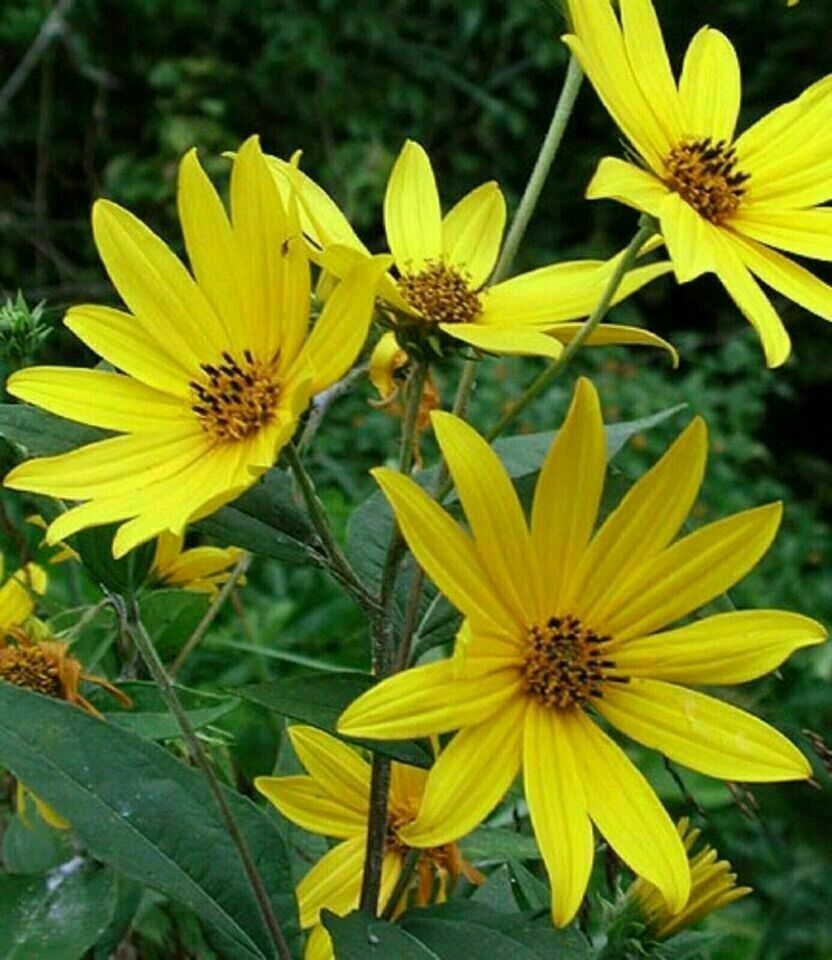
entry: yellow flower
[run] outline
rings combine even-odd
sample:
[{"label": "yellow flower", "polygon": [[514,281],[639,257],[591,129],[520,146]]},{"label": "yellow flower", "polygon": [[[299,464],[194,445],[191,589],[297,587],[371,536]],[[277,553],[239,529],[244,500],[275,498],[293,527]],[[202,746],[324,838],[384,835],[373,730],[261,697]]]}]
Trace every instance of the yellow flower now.
[{"label": "yellow flower", "polygon": [[[67,544],[62,542],[58,542],[53,545],[57,548],[48,559],[48,564],[58,564],[70,560],[80,561],[80,556],[76,550]],[[48,531],[48,523],[42,515],[38,514],[32,514],[26,518],[26,522],[44,531]],[[40,545],[43,546],[46,542],[45,536]]]},{"label": "yellow flower", "polygon": [[[427,154],[419,144],[407,140],[390,174],[384,205],[384,217],[388,242],[399,277],[385,276],[379,285],[379,295],[396,313],[396,325],[420,336],[442,334],[490,353],[557,357],[582,326],[572,321],[588,317],[599,300],[618,259],[563,262],[532,271],[486,288],[497,259],[506,221],[505,198],[494,181],[479,186],[457,203],[443,218],[434,174]],[[284,194],[294,185],[300,199],[302,227],[314,246],[324,251],[316,259],[338,277],[370,254],[326,191],[291,164],[270,156],[274,176]],[[598,327],[588,344],[644,344],[664,347],[676,358],[672,346],[652,333],[638,328],[609,324]],[[666,262],[630,270],[615,297],[616,304],[671,268]]]},{"label": "yellow flower", "polygon": [[225,548],[205,546],[184,549],[184,535],[165,532],[158,537],[151,573],[161,583],[191,591],[216,596],[220,586],[228,580],[234,567],[244,555],[244,551],[236,547]]},{"label": "yellow flower", "polygon": [[[45,593],[48,581],[46,572],[37,564],[29,563],[8,578],[0,587],[0,646],[11,629],[22,625],[35,611],[35,596]],[[4,557],[0,553],[0,582],[3,581],[5,569]]]},{"label": "yellow flower", "polygon": [[691,896],[683,911],[675,915],[670,914],[662,897],[657,889],[642,878],[637,879],[628,892],[635,903],[653,935],[660,940],[673,936],[682,929],[695,923],[707,915],[752,893],[751,887],[736,887],[736,877],[728,861],[717,861],[718,852],[706,844],[697,854],[690,854],[701,833],[699,829],[691,828],[687,818],[681,818],[677,824],[678,832],[682,838],[689,861],[691,876]]},{"label": "yellow flower", "polygon": [[93,210],[93,229],[98,250],[112,280],[132,314],[97,305],[72,308],[65,320],[70,329],[123,373],[54,367],[27,368],[9,378],[8,392],[59,415],[123,434],[59,456],[23,463],[7,476],[8,487],[84,502],[58,517],[49,528],[49,541],[55,542],[85,527],[124,520],[112,548],[117,557],[166,530],[179,535],[189,521],[207,515],[245,490],[273,463],[292,432],[311,395],[337,380],[353,362],[365,341],[378,281],[390,258],[368,260],[348,275],[331,297],[310,334],[310,271],[294,204],[284,207],[255,137],[238,151],[231,178],[231,221],[193,151],[181,161],[179,177],[179,212],[193,275],[155,234],[127,211],[108,201],[98,201]]},{"label": "yellow flower", "polygon": [[761,338],[768,366],[780,366],[790,354],[790,340],[780,318],[754,277],[818,316],[832,320],[832,288],[771,247],[811,258],[832,260],[832,211],[820,205],[832,198],[832,75],[818,82],[797,99],[778,108],[736,138],[735,128],[740,105],[740,68],[733,45],[720,31],[705,27],[696,34],[688,49],[677,87],[651,0],[621,0],[621,25],[609,0],[568,0],[574,33],[564,38],[593,83],[600,98],[637,153],[634,161],[603,158],[587,191],[588,198],[613,198],[657,218],[679,282],[713,271]]},{"label": "yellow flower", "polygon": [[468,520],[470,534],[408,477],[383,468],[374,471],[418,563],[466,618],[454,657],[399,673],[358,698],[339,719],[340,733],[377,739],[417,737],[459,730],[431,771],[419,817],[401,833],[404,842],[421,845],[464,835],[484,818],[505,793],[521,766],[532,823],[553,884],[553,920],[563,925],[572,918],[584,895],[593,858],[592,822],[627,865],[660,889],[672,913],[684,909],[691,881],[682,844],[670,818],[643,776],[595,720],[597,716],[627,735],[702,773],[742,781],[775,781],[808,778],[811,769],[802,754],[778,732],[746,712],[678,684],[733,684],[750,680],[776,667],[795,649],[824,640],[822,626],[797,614],[766,610],[720,614],[669,630],[662,629],[720,595],[753,567],[771,544],[780,520],[782,506],[772,503],[703,527],[673,542],[697,496],[706,460],[706,429],[696,418],[664,456],[629,492],[593,537],[605,476],[605,440],[598,395],[589,380],[580,380],[568,415],[541,469],[528,526],[514,488],[495,453],[471,427],[448,413],[434,413],[433,426]]},{"label": "yellow flower", "polygon": [[[302,929],[311,929],[305,960],[332,960],[331,940],[318,919],[322,908],[343,916],[359,906],[369,811],[370,767],[356,752],[334,737],[309,726],[292,726],[288,730],[295,751],[309,775],[301,776],[256,778],[255,787],[287,818],[309,832],[342,839],[304,876],[297,889]],[[386,848],[384,854],[379,908],[384,909],[394,891],[410,846],[424,849],[416,868],[416,903],[430,903],[435,882],[438,886],[438,900],[444,900],[448,884],[461,873],[474,883],[483,882],[480,874],[464,861],[457,847],[443,838],[440,830],[429,844],[403,842],[401,833],[418,817],[428,772],[395,761],[392,765]],[[403,911],[409,895],[406,891],[393,913]]]}]

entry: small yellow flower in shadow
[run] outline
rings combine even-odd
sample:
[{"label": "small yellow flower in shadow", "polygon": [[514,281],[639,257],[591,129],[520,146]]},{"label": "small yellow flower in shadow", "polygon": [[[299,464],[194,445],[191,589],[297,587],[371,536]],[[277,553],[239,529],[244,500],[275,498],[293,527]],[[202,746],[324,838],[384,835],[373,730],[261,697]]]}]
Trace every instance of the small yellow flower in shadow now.
[{"label": "small yellow flower in shadow", "polygon": [[[550,265],[486,287],[498,257],[506,221],[506,204],[499,186],[492,181],[475,188],[443,217],[434,173],[428,155],[419,144],[408,139],[394,165],[387,185],[384,214],[388,245],[395,259],[397,276],[385,275],[379,285],[379,296],[395,314],[396,326],[417,338],[441,335],[490,353],[557,357],[582,326],[575,321],[588,317],[600,298],[618,259],[573,261]],[[302,227],[323,267],[338,277],[371,255],[330,196],[292,163],[269,157],[274,176],[285,196],[293,185],[300,199]],[[674,347],[647,330],[615,324],[601,324],[588,341],[589,345],[626,344],[664,347],[676,361]],[[627,274],[613,301],[619,302],[671,268],[666,262],[636,268]]]},{"label": "small yellow flower in shadow", "polygon": [[759,336],[770,368],[786,361],[792,347],[783,323],[755,277],[812,313],[832,321],[832,288],[777,250],[826,261],[832,259],[832,210],[826,204],[832,197],[832,74],[812,85],[800,97],[774,110],[737,136],[736,129],[741,97],[740,67],[734,46],[722,32],[703,26],[689,45],[678,84],[673,74],[652,0],[620,0],[620,20],[609,0],[568,0],[572,32],[563,38],[581,64],[605,106],[636,152],[632,159],[603,158],[586,192],[589,198],[612,198],[657,218],[679,282],[685,282],[713,271]]},{"label": "small yellow flower in shadow", "polygon": [[724,592],[756,565],[774,538],[781,516],[781,504],[762,506],[704,526],[676,540],[698,494],[706,459],[706,429],[700,418],[693,421],[663,457],[629,492],[594,535],[606,473],[605,433],[597,391],[583,378],[538,477],[529,525],[515,489],[495,452],[472,427],[448,413],[434,413],[432,423],[471,531],[465,529],[410,478],[385,468],[374,471],[418,564],[465,617],[454,657],[403,671],[359,697],[340,717],[339,731],[349,736],[383,739],[422,737],[458,730],[430,772],[418,819],[401,832],[406,844],[425,845],[466,835],[491,812],[522,768],[531,821],[553,885],[553,920],[561,926],[572,919],[585,893],[594,856],[593,823],[625,863],[659,889],[674,914],[686,907],[691,877],[679,834],[648,782],[604,728],[606,724],[700,772],[725,779],[762,782],[806,779],[812,770],[801,752],[776,730],[746,712],[687,686],[743,683],[776,668],[795,650],[825,640],[825,628],[804,616],[775,610],[743,611],[717,615],[666,629]]},{"label": "small yellow flower in shadow", "polygon": [[188,522],[208,515],[249,487],[274,463],[313,394],[335,382],[352,364],[366,341],[378,280],[391,258],[375,258],[358,265],[339,283],[310,332],[310,268],[294,202],[284,206],[255,136],[238,150],[231,176],[231,218],[191,150],[180,163],[178,192],[179,212],[192,274],[159,237],[125,209],[102,199],[93,208],[93,233],[104,267],[131,313],[90,304],[70,309],[65,322],[85,343],[122,372],[37,366],[14,373],[7,385],[10,394],[62,416],[121,434],[65,454],[26,462],[12,470],[5,482],[10,487],[83,503],[60,515],[48,528],[50,544],[84,528],[123,520],[112,545],[116,558],[166,530],[180,535]]},{"label": "small yellow flower in shadow", "polygon": [[657,939],[662,940],[697,922],[709,914],[743,898],[753,891],[750,887],[738,887],[729,862],[717,859],[718,852],[706,844],[695,854],[693,849],[702,831],[690,827],[688,818],[681,818],[677,824],[677,829],[682,839],[689,862],[691,875],[691,894],[687,904],[682,911],[674,915],[669,912],[664,899],[656,887],[640,877],[635,881],[628,892],[652,934]]},{"label": "small yellow flower in shadow", "polygon": [[[283,777],[258,777],[254,786],[287,818],[305,830],[341,840],[305,874],[297,889],[301,927],[310,931],[305,960],[330,960],[333,956],[330,938],[320,922],[320,913],[324,908],[342,916],[359,907],[368,820],[371,771],[368,763],[342,741],[307,725],[289,727],[291,742],[308,775]],[[419,817],[428,771],[393,762],[388,808],[387,838],[383,860],[379,908],[385,910],[399,880],[406,856],[411,848],[423,849],[414,877],[415,889],[408,889],[393,909],[393,917],[404,910],[411,897],[420,905],[444,900],[450,886],[461,874],[474,883],[481,883],[484,877],[463,859],[457,846],[437,835],[430,844],[409,843],[402,840],[402,832]]]},{"label": "small yellow flower in shadow", "polygon": [[[164,585],[216,596],[221,586],[228,581],[233,569],[245,554],[242,549],[235,547],[224,548],[208,546],[184,548],[184,536],[165,532],[159,536],[150,575]],[[241,585],[246,581],[241,577],[236,582]]]}]

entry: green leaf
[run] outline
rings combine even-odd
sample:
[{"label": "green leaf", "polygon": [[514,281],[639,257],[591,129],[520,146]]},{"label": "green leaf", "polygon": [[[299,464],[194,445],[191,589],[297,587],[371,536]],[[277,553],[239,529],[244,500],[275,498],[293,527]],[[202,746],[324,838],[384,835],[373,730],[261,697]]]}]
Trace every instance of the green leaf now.
[{"label": "green leaf", "polygon": [[298,504],[289,474],[284,470],[273,468],[266,473],[263,479],[232,503],[194,526],[222,546],[238,546],[255,554],[291,563],[307,563],[313,560],[309,545],[314,541],[314,532],[305,512]]},{"label": "green leaf", "polygon": [[68,542],[79,553],[83,565],[95,581],[115,593],[132,596],[147,579],[153,560],[155,549],[154,543],[146,543],[119,559],[115,559],[112,550],[113,540],[118,524],[111,524],[85,529],[70,537]]},{"label": "green leaf", "polygon": [[408,933],[399,927],[384,921],[371,918],[358,910],[342,918],[326,910],[322,914],[324,925],[332,937],[337,960],[439,960],[440,955],[420,944]]},{"label": "green leaf", "polygon": [[[159,690],[153,683],[144,681],[127,681],[119,684],[119,689],[132,699],[134,706],[130,709],[124,708],[103,690],[95,691],[90,697],[91,701],[106,717],[108,721],[122,729],[149,740],[167,740],[181,737],[180,728],[168,710]],[[177,693],[188,714],[192,726],[196,729],[212,724],[235,708],[240,702],[235,698],[225,697],[177,686]]]},{"label": "green leaf", "polygon": [[112,435],[104,431],[53,415],[36,407],[25,404],[0,404],[0,436],[22,446],[31,456],[49,456],[66,452],[89,443],[104,439]]},{"label": "green leaf", "polygon": [[707,932],[683,931],[657,948],[655,952],[656,960],[707,960],[714,946],[723,938],[719,935]]},{"label": "green leaf", "polygon": [[[265,960],[274,956],[271,941],[239,859],[202,774],[180,762],[161,747],[61,702],[0,682],[0,764],[6,766],[34,792],[68,820],[94,855],[137,883],[154,888],[191,909],[230,946],[231,955],[240,960]],[[298,929],[295,898],[285,845],[277,827],[263,811],[230,788],[223,788],[230,806],[253,852],[274,908],[290,940],[296,940]]]},{"label": "green leaf", "polygon": [[480,827],[467,836],[460,844],[461,851],[464,857],[471,862],[500,861],[511,858],[541,860],[541,855],[534,837],[504,828]]},{"label": "green leaf", "polygon": [[81,858],[76,858],[47,874],[34,877],[0,876],[0,960],[79,960],[92,947],[108,926],[114,907],[114,879],[112,871],[86,865]]},{"label": "green leaf", "polygon": [[42,820],[34,803],[28,802],[25,819],[18,813],[7,821],[2,839],[2,854],[3,866],[6,872],[18,874],[39,874],[57,866],[71,857],[71,850],[66,832],[52,828]]},{"label": "green leaf", "polygon": [[235,694],[269,710],[322,729],[341,739],[367,748],[414,766],[429,767],[432,762],[432,754],[426,744],[415,741],[373,741],[344,737],[337,733],[336,724],[339,717],[349,704],[376,683],[371,675],[359,672],[317,672],[303,674],[266,683],[235,688]]},{"label": "green leaf", "polygon": [[210,604],[210,598],[205,594],[179,589],[160,589],[146,594],[139,599],[141,617],[159,652],[163,659],[167,660],[178,654],[205,614]]}]

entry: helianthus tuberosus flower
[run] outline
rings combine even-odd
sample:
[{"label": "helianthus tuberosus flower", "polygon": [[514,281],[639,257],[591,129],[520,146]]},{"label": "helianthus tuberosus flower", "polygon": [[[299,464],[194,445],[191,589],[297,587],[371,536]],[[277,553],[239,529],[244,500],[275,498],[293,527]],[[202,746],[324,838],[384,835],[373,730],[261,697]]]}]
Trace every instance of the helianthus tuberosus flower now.
[{"label": "helianthus tuberosus flower", "polygon": [[[379,285],[379,296],[395,314],[395,324],[400,333],[418,339],[443,336],[495,354],[559,356],[564,344],[576,335],[582,323],[597,304],[618,261],[583,260],[550,265],[486,287],[497,259],[506,221],[505,199],[494,181],[479,186],[457,203],[443,218],[431,161],[421,145],[407,140],[391,172],[383,207],[388,245],[394,257],[398,276],[386,275]],[[272,171],[285,193],[293,182],[300,199],[302,224],[306,235],[322,251],[318,260],[337,276],[370,255],[332,199],[294,166],[271,156]],[[591,335],[588,345],[637,344],[665,347],[676,358],[672,346],[647,330],[614,324],[603,324]],[[616,304],[671,268],[668,263],[656,263],[629,271],[615,296]]]},{"label": "helianthus tuberosus flower", "polygon": [[150,575],[164,585],[216,596],[220,586],[228,581],[232,570],[246,553],[238,547],[223,548],[211,546],[184,547],[184,536],[165,532],[159,536]]},{"label": "helianthus tuberosus flower", "polygon": [[59,516],[49,527],[51,543],[89,526],[124,520],[112,545],[117,557],[166,530],[180,535],[188,522],[208,514],[246,489],[273,464],[313,394],[330,385],[349,368],[363,345],[371,316],[378,279],[389,264],[389,257],[364,261],[339,284],[310,333],[310,270],[294,204],[283,205],[256,138],[249,139],[236,155],[231,178],[231,219],[192,150],[180,164],[178,197],[180,217],[193,275],[157,236],[126,210],[108,201],[97,201],[92,213],[96,245],[112,280],[131,313],[98,305],[72,308],[65,319],[69,328],[121,372],[41,366],[19,371],[8,382],[9,393],[59,415],[122,434],[65,454],[24,463],[7,475],[7,486],[84,503]]},{"label": "helianthus tuberosus flower", "polygon": [[[343,840],[311,868],[297,888],[301,927],[311,930],[305,960],[333,960],[330,938],[319,921],[322,908],[343,916],[359,906],[368,819],[371,770],[369,764],[347,745],[322,731],[306,726],[289,727],[293,747],[309,775],[284,777],[260,777],[254,782],[257,789],[287,818],[309,832]],[[424,770],[393,762],[389,797],[387,838],[383,861],[379,909],[384,909],[394,891],[410,847],[423,849],[415,871],[416,903],[429,903],[437,883],[439,900],[444,899],[448,884],[461,874],[477,884],[484,879],[462,857],[457,847],[438,836],[428,845],[403,843],[401,832],[418,817],[427,776]],[[403,909],[411,892],[407,890],[393,912]]]},{"label": "helianthus tuberosus flower", "polygon": [[656,218],[680,283],[713,271],[761,338],[768,366],[780,366],[790,354],[790,338],[757,279],[818,316],[832,320],[832,288],[779,251],[822,260],[832,260],[832,211],[823,205],[832,197],[832,75],[820,80],[796,99],[773,111],[736,136],[741,90],[740,68],[734,47],[721,32],[704,26],[688,47],[678,85],[673,75],[652,0],[620,0],[620,22],[609,0],[568,0],[573,33],[564,38],[592,82],[608,111],[631,143],[637,159],[603,158],[587,191],[588,198],[614,198]]},{"label": "helianthus tuberosus flower", "polygon": [[425,845],[468,833],[497,804],[522,766],[532,824],[552,880],[554,922],[570,921],[586,890],[594,849],[592,822],[625,863],[659,889],[674,914],[684,909],[690,890],[690,876],[680,836],[647,781],[596,719],[702,773],[736,781],[777,781],[807,778],[811,769],[802,754],[780,733],[746,712],[681,684],[734,684],[753,679],[776,667],[795,649],[824,640],[825,629],[805,616],[773,610],[722,613],[671,630],[666,628],[725,591],[753,567],[771,544],[782,513],[777,503],[742,512],[675,540],[698,493],[706,457],[706,429],[696,418],[664,456],[632,489],[593,536],[605,476],[605,437],[597,392],[587,380],[580,380],[566,420],[541,468],[528,525],[515,490],[495,453],[471,427],[452,415],[435,412],[432,423],[471,529],[469,534],[410,478],[384,468],[374,471],[416,559],[465,619],[454,658],[416,667],[390,678],[357,699],[338,721],[343,734],[378,739],[424,736],[459,730],[431,771],[419,817],[402,832],[404,842]]},{"label": "helianthus tuberosus flower", "polygon": [[666,903],[657,889],[642,878],[636,880],[628,892],[646,923],[652,935],[657,939],[662,940],[697,922],[709,914],[743,898],[752,892],[751,888],[736,885],[736,877],[729,862],[717,859],[718,852],[706,844],[699,851],[693,852],[701,833],[699,829],[690,827],[688,818],[682,818],[676,825],[682,838],[689,861],[691,875],[691,896],[683,911],[673,915],[668,911]]}]

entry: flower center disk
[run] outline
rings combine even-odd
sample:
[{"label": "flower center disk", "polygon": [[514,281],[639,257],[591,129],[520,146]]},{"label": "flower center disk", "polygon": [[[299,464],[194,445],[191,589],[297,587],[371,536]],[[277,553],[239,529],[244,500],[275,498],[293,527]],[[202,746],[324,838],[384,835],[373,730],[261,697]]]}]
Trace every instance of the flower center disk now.
[{"label": "flower center disk", "polygon": [[428,262],[424,270],[416,274],[405,274],[397,281],[400,291],[409,304],[431,325],[442,323],[472,323],[482,311],[480,299],[476,292],[471,289],[468,279],[464,274],[448,266],[442,261]]},{"label": "flower center disk", "polygon": [[203,428],[214,438],[221,441],[239,441],[251,436],[272,421],[281,393],[280,385],[276,377],[273,363],[265,364],[255,359],[247,348],[239,361],[226,351],[222,355],[222,363],[215,365],[206,363],[201,365],[206,379],[202,382],[192,381],[190,385],[194,401],[191,408],[198,417]]},{"label": "flower center disk", "polygon": [[524,666],[524,680],[527,691],[545,706],[557,709],[564,709],[585,703],[591,697],[603,697],[602,687],[605,682],[627,682],[627,678],[609,673],[615,668],[615,661],[604,657],[604,648],[612,638],[599,634],[584,626],[576,616],[552,616],[544,625],[533,625],[527,630]]},{"label": "flower center disk", "polygon": [[58,661],[38,646],[10,646],[0,648],[0,679],[20,687],[52,697],[61,698],[63,692]]},{"label": "flower center disk", "polygon": [[710,136],[699,140],[686,140],[676,145],[665,160],[666,183],[703,217],[715,224],[722,224],[735,213],[746,191],[746,185],[751,175],[737,170],[736,150],[723,140],[714,142]]}]

